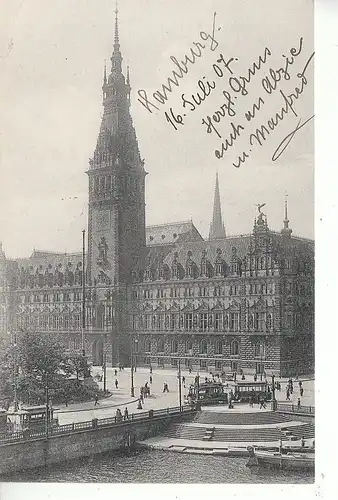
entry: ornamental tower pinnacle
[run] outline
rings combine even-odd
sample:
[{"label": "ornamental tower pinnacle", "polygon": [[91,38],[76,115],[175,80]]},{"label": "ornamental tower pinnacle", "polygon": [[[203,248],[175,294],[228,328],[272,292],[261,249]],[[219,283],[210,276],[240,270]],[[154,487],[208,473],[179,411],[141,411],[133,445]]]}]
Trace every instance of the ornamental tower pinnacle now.
[{"label": "ornamental tower pinnacle", "polygon": [[90,283],[117,284],[125,284],[129,282],[134,261],[139,255],[145,244],[145,177],[144,162],[140,156],[137,139],[130,112],[130,92],[129,73],[126,81],[122,68],[122,56],[120,48],[118,14],[117,7],[115,13],[115,30],[110,72],[107,76],[107,69],[105,63],[102,88],[103,98],[103,114],[94,155],[89,161],[89,205],[88,228],[88,275]]},{"label": "ornamental tower pinnacle", "polygon": [[283,227],[281,231],[282,234],[287,237],[291,237],[292,230],[293,229],[289,228],[288,209],[287,194],[285,194],[284,210],[285,212],[284,216]]},{"label": "ornamental tower pinnacle", "polygon": [[210,223],[209,239],[211,240],[216,239],[225,238],[226,236],[225,228],[222,219],[221,206],[219,188],[218,172],[216,172],[216,177],[214,197],[213,215],[211,225]]}]

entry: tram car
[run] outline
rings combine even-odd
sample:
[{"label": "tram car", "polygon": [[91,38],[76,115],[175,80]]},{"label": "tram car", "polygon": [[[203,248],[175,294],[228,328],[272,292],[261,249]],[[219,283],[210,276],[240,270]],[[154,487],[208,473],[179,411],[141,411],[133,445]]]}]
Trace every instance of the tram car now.
[{"label": "tram car", "polygon": [[234,385],[233,389],[234,393],[234,400],[238,402],[249,403],[252,399],[252,402],[258,404],[263,398],[266,402],[272,400],[272,392],[270,387],[268,383],[263,381],[250,382],[246,381],[237,381]]},{"label": "tram car", "polygon": [[204,382],[206,383],[194,384],[190,386],[189,391],[187,398],[187,402],[192,403],[199,401],[201,405],[227,404],[229,400],[229,392],[227,388],[221,383],[215,382]]},{"label": "tram car", "polygon": [[[46,426],[46,406],[44,405],[32,406],[24,405],[16,411],[12,410],[7,410],[7,433],[14,433],[28,431],[44,431]],[[48,419],[50,428],[58,426],[58,418],[54,417],[54,408],[48,408]]]}]

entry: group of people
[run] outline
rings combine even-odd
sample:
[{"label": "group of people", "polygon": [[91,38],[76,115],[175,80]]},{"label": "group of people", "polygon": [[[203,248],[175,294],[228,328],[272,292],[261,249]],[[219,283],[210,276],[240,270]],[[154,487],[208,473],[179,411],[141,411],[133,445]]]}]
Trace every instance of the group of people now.
[{"label": "group of people", "polygon": [[[290,395],[292,395],[294,391],[293,380],[290,378],[288,381],[288,383],[286,389],[286,400],[289,401],[290,401]],[[299,388],[299,392],[300,396],[298,399],[298,406],[300,406],[301,402],[301,397],[303,397],[304,393],[304,391],[303,384],[301,380],[298,381]]]},{"label": "group of people", "polygon": [[116,422],[120,422],[124,420],[129,420],[129,414],[128,409],[126,406],[125,408],[123,416],[119,407],[116,411],[116,415],[115,416]]}]

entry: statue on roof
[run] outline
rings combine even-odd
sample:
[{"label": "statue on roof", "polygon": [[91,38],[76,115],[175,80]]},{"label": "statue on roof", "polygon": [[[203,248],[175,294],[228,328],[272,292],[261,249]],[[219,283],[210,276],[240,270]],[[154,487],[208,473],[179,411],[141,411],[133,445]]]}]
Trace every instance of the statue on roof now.
[{"label": "statue on roof", "polygon": [[256,204],[256,205],[258,209],[259,214],[256,221],[258,225],[260,225],[264,224],[264,217],[266,220],[266,214],[264,214],[261,210],[266,204],[267,203],[264,203],[260,204]]}]

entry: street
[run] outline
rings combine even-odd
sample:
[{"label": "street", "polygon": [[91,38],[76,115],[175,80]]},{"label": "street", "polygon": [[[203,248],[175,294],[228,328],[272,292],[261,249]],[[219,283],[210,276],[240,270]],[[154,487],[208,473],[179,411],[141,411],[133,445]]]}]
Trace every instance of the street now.
[{"label": "street", "polygon": [[[110,397],[100,399],[98,405],[94,407],[94,401],[82,403],[69,404],[67,408],[63,405],[58,405],[58,410],[54,412],[58,416],[60,425],[76,422],[87,421],[93,418],[107,418],[115,415],[117,407],[123,413],[126,405],[130,414],[154,409],[179,406],[179,396],[177,370],[173,369],[153,369],[151,385],[149,380],[150,372],[149,368],[141,367],[134,373],[135,398],[131,396],[131,376],[130,367],[120,371],[117,367],[117,376],[114,375],[114,368],[108,367],[107,372],[107,390],[111,393]],[[304,395],[301,399],[301,405],[314,405],[314,380],[303,380]],[[196,372],[189,373],[186,369],[181,371],[186,380],[184,388],[182,383],[182,403],[184,403],[184,397],[188,392],[189,385],[194,382]],[[140,389],[147,381],[150,388],[150,397],[144,399],[141,410],[137,408]],[[286,387],[287,379],[282,379],[282,391],[276,391],[276,400],[282,402],[286,402]],[[300,397],[298,380],[294,384],[294,391],[290,398],[290,403],[297,404],[298,397]],[[92,376],[103,373],[101,367],[92,367]],[[200,381],[204,382],[206,376],[211,377],[203,371],[200,375]],[[168,384],[169,392],[163,393],[164,382]],[[246,381],[253,381],[253,376],[247,374]],[[115,379],[118,379],[118,389],[115,388]],[[103,382],[98,382],[99,387],[103,390]],[[267,382],[272,382],[269,376]]]}]

